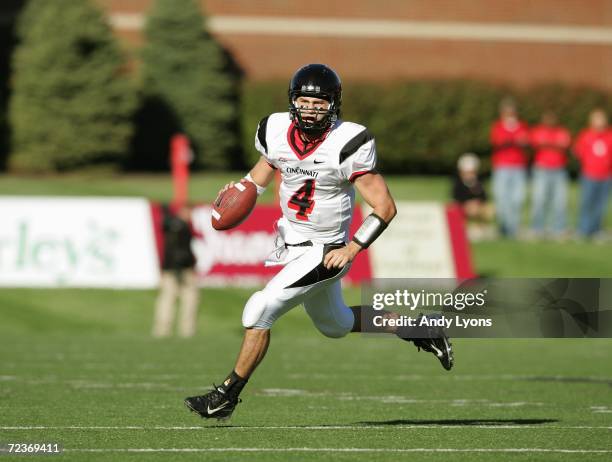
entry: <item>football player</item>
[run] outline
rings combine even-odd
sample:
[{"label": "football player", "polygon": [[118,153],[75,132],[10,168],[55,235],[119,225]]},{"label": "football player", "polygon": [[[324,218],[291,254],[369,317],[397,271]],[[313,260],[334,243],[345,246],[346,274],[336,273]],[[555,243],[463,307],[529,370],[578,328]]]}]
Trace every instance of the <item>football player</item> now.
[{"label": "football player", "polygon": [[[253,372],[264,357],[270,342],[270,329],[277,319],[295,306],[302,304],[318,330],[325,336],[339,338],[351,332],[360,332],[371,307],[349,307],[343,302],[340,280],[348,271],[352,261],[360,251],[369,247],[382,233],[396,214],[395,203],[381,174],[376,171],[376,151],[374,139],[365,126],[339,119],[342,93],[340,77],[330,68],[322,64],[310,64],[299,69],[291,80],[289,88],[289,112],[272,114],[262,119],[257,128],[254,144],[262,156],[243,181],[253,181],[260,195],[278,170],[281,176],[280,200],[283,216],[278,222],[279,247],[266,265],[284,265],[283,269],[260,291],[254,293],[246,303],[243,313],[244,338],[234,369],[221,384],[205,395],[186,398],[185,404],[203,418],[229,418],[239,401],[239,395]],[[431,328],[423,338],[409,338],[410,333],[398,328],[387,328],[402,339],[413,341],[417,347],[433,353],[448,371],[453,365],[452,349],[442,329]],[[373,211],[364,221],[352,238],[348,234],[355,198],[355,187]],[[221,190],[220,195],[234,184],[230,183]],[[390,317],[398,316],[393,313],[385,313]]]}]

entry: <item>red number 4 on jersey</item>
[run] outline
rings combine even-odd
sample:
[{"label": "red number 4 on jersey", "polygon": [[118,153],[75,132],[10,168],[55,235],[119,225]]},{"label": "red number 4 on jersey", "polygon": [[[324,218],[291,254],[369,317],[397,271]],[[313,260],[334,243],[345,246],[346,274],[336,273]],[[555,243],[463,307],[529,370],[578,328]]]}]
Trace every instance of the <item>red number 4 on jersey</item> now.
[{"label": "red number 4 on jersey", "polygon": [[288,207],[297,211],[296,218],[304,221],[308,221],[308,216],[312,211],[316,202],[311,198],[314,196],[315,188],[315,179],[309,179],[295,192],[288,202]]}]

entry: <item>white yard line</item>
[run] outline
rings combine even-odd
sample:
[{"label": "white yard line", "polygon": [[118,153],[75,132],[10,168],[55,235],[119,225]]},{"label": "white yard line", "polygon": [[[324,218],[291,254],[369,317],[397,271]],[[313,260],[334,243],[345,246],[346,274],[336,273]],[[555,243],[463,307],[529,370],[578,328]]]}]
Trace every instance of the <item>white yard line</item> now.
[{"label": "white yard line", "polygon": [[[498,402],[485,399],[465,399],[461,398],[451,399],[421,399],[397,395],[358,395],[348,392],[337,393],[330,391],[311,391],[302,389],[282,388],[266,388],[254,391],[255,396],[288,398],[295,397],[322,397],[344,401],[374,401],[386,404],[394,404],[413,405],[443,403],[456,407],[474,406],[495,407],[531,407],[546,406],[546,403],[538,402]],[[79,390],[100,389],[136,389],[184,392],[198,388],[197,386],[189,387],[172,385],[167,383],[145,382],[104,382],[90,381],[86,379],[60,379],[55,377],[32,380],[11,376],[11,380],[17,380],[30,385],[38,385],[50,383],[61,383]]]},{"label": "white yard line", "polygon": [[299,448],[245,448],[230,447],[226,448],[102,448],[64,449],[68,452],[77,452],[100,453],[110,452],[141,453],[171,453],[192,452],[196,453],[217,452],[332,452],[357,453],[459,453],[574,453],[578,454],[597,453],[612,453],[612,449],[573,449],[551,448],[311,448],[307,447]]},{"label": "white yard line", "polygon": [[226,426],[222,425],[212,426],[0,426],[0,430],[14,430],[18,431],[23,430],[165,430],[184,431],[215,430],[219,429],[226,430],[342,430],[381,429],[385,428],[390,429],[436,429],[469,428],[492,429],[560,429],[583,430],[612,430],[612,426],[575,426],[543,425],[471,425],[467,424],[463,425],[426,425],[422,424],[418,425],[340,425],[282,426]]}]

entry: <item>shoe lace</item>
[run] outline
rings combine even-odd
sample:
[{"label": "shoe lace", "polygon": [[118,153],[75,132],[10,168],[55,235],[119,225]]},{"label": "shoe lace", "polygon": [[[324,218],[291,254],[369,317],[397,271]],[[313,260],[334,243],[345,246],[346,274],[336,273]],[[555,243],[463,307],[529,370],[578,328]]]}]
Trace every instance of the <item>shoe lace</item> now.
[{"label": "shoe lace", "polygon": [[209,393],[211,393],[212,397],[215,401],[227,400],[233,403],[240,403],[243,401],[237,397],[233,397],[225,392],[222,388],[218,386],[213,382],[213,390]]}]

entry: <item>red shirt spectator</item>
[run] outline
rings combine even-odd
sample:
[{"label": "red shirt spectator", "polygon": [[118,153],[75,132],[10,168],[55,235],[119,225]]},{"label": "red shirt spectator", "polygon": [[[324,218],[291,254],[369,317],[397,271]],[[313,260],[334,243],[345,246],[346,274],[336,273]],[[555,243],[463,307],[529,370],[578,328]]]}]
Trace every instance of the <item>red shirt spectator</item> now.
[{"label": "red shirt spectator", "polygon": [[569,148],[571,141],[571,136],[568,130],[563,127],[558,125],[542,123],[532,128],[530,132],[530,142],[535,151],[534,164],[536,167],[546,169],[557,169],[565,167],[567,163],[567,157],[565,151]]},{"label": "red shirt spectator", "polygon": [[573,149],[580,162],[582,174],[589,179],[599,181],[608,179],[612,173],[612,133],[611,129],[599,130],[592,128],[586,128],[580,132]]},{"label": "red shirt spectator", "polygon": [[503,117],[492,125],[491,134],[491,140],[494,149],[492,159],[493,168],[509,166],[525,167],[527,164],[527,157],[524,147],[528,142],[528,128],[527,124],[515,118],[505,118]]}]

